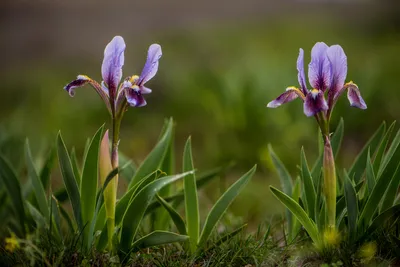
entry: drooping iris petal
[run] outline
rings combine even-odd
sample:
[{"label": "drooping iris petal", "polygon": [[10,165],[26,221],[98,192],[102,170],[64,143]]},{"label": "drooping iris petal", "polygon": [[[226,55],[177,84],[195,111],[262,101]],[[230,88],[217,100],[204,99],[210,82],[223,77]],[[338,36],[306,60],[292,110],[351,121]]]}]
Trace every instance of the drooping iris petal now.
[{"label": "drooping iris petal", "polygon": [[66,90],[72,98],[75,94],[75,88],[81,87],[85,85],[90,82],[91,79],[88,77],[84,75],[78,75],[76,80],[71,81],[71,82],[64,87],[64,90]]},{"label": "drooping iris petal", "polygon": [[111,112],[109,97],[108,90],[103,84],[101,85],[87,76],[85,75],[78,75],[76,80],[74,80],[65,86],[64,89],[68,92],[71,97],[73,97],[75,93],[75,88],[81,87],[87,84],[89,84],[92,86],[102,99],[106,105],[107,109]]},{"label": "drooping iris petal", "polygon": [[125,94],[127,101],[131,106],[136,107],[141,107],[146,105],[147,103],[141,93],[138,89],[129,88],[125,88]]},{"label": "drooping iris petal", "polygon": [[311,53],[311,61],[309,64],[309,69],[308,73],[309,81],[312,87],[325,92],[326,89],[330,87],[331,81],[331,68],[330,63],[327,56],[327,52],[328,46],[322,42],[318,42],[313,46]]},{"label": "drooping iris petal", "polygon": [[367,109],[367,106],[360,93],[359,89],[357,85],[353,83],[350,83],[348,86],[348,90],[347,94],[350,104],[352,107],[356,107],[362,109]]},{"label": "drooping iris petal", "polygon": [[147,59],[141,74],[138,81],[138,86],[142,86],[148,81],[152,78],[154,77],[157,72],[159,63],[158,62],[162,55],[162,53],[161,46],[157,44],[153,44],[149,47],[148,52]]},{"label": "drooping iris petal", "polygon": [[323,91],[314,89],[309,93],[307,95],[305,99],[304,106],[304,111],[305,115],[309,117],[314,115],[321,111],[323,111],[328,110],[328,106],[324,97]]},{"label": "drooping iris petal", "polygon": [[290,102],[297,98],[298,96],[302,96],[300,97],[304,98],[303,93],[298,89],[294,87],[290,87],[285,90],[287,91],[277,97],[276,99],[272,101],[267,104],[267,107],[272,108],[276,108],[282,105],[283,104]]},{"label": "drooping iris petal", "polygon": [[328,48],[327,53],[328,58],[331,65],[331,73],[332,77],[330,89],[328,93],[329,103],[332,103],[333,101],[340,92],[344,85],[347,74],[347,58],[344,51],[340,45],[333,45]]},{"label": "drooping iris petal", "polygon": [[112,40],[106,47],[104,51],[104,57],[101,70],[102,72],[102,76],[104,81],[107,85],[110,92],[110,96],[114,96],[117,89],[119,83],[122,77],[122,68],[124,64],[124,51],[126,47],[124,40],[121,36],[115,36]]},{"label": "drooping iris petal", "polygon": [[304,69],[304,53],[303,49],[300,48],[299,55],[297,61],[298,79],[300,85],[302,90],[303,94],[306,95],[308,90],[306,84]]}]

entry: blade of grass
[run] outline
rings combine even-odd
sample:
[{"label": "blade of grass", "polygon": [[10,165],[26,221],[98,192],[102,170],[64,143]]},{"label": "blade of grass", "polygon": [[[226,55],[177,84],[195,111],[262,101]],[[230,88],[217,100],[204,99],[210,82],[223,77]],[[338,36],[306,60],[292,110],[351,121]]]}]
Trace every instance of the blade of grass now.
[{"label": "blade of grass", "polygon": [[28,139],[26,139],[25,148],[25,158],[27,166],[28,174],[33,185],[34,192],[35,194],[36,200],[38,204],[41,215],[48,221],[50,220],[49,210],[48,208],[47,197],[44,190],[43,185],[38,175],[34,165],[29,145],[29,143]]},{"label": "blade of grass", "polygon": [[257,166],[255,166],[240,178],[232,185],[226,190],[224,194],[220,197],[211,210],[207,216],[202,232],[199,239],[198,246],[199,248],[205,245],[211,234],[213,229],[215,228],[218,222],[232,202],[243,189],[247,184],[251,178],[254,174]]},{"label": "blade of grass", "polygon": [[57,137],[57,149],[60,168],[64,183],[70,200],[72,205],[74,217],[80,231],[83,229],[81,210],[80,195],[79,191],[78,186],[75,179],[71,163],[65,144],[62,137],[60,132]]},{"label": "blade of grass", "polygon": [[[194,174],[190,174],[184,178],[184,190],[185,206],[185,210],[187,226],[187,231],[189,236],[190,248],[191,253],[195,252],[197,248],[197,244],[199,239],[200,223],[199,213],[198,198],[196,184],[196,179]],[[194,169],[193,162],[191,144],[191,140],[190,136],[187,140],[184,150],[183,159],[183,171],[189,171]]]},{"label": "blade of grass", "polygon": [[130,249],[138,230],[144,214],[147,207],[154,196],[160,189],[169,184],[183,178],[187,175],[191,174],[193,172],[187,172],[181,174],[160,178],[152,182],[147,185],[138,193],[135,196],[128,206],[123,219],[121,229],[120,250],[120,254],[126,254]]},{"label": "blade of grass", "polygon": [[312,240],[317,246],[320,245],[320,238],[318,232],[318,230],[315,224],[308,216],[306,212],[302,209],[300,205],[286,194],[275,188],[271,186],[270,185],[270,189],[274,196],[287,208],[288,208],[299,221],[303,226],[311,238]]}]

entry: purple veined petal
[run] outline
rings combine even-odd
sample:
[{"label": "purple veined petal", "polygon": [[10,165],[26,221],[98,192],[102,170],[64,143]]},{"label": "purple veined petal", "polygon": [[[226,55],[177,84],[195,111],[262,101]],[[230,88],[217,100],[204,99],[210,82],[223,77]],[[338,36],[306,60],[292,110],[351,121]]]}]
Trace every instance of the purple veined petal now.
[{"label": "purple veined petal", "polygon": [[298,79],[300,85],[302,90],[303,94],[306,95],[308,90],[306,84],[304,69],[304,50],[301,48],[300,47],[299,54],[297,61]]},{"label": "purple veined petal", "polygon": [[327,52],[328,46],[322,42],[318,42],[313,46],[311,53],[311,61],[309,64],[309,69],[308,73],[309,81],[313,88],[320,90],[324,92],[328,88],[330,87],[331,79],[331,68],[330,63],[327,56]]},{"label": "purple veined petal", "polygon": [[137,107],[141,107],[146,105],[147,103],[142,95],[138,89],[129,88],[125,88],[125,94],[127,101],[128,102],[130,106]]},{"label": "purple veined petal", "polygon": [[151,89],[144,86],[141,86],[140,88],[140,92],[143,94],[149,94],[153,91]]},{"label": "purple veined petal", "polygon": [[267,106],[267,107],[272,108],[276,108],[282,105],[283,104],[293,101],[295,99],[300,96],[303,98],[304,98],[303,94],[298,88],[292,87],[288,87],[284,93],[280,95],[274,100],[268,103]]},{"label": "purple veined petal", "polygon": [[333,102],[336,97],[340,92],[344,85],[347,74],[347,58],[344,51],[340,45],[334,45],[329,47],[327,51],[327,55],[331,65],[331,73],[332,77],[330,89],[328,93],[329,103],[333,103]]},{"label": "purple veined petal", "polygon": [[104,57],[101,69],[102,75],[104,81],[107,85],[110,91],[110,95],[114,96],[117,89],[120,81],[122,77],[122,68],[124,64],[124,51],[126,47],[124,40],[121,36],[115,36],[112,40],[106,47],[104,51]]},{"label": "purple veined petal", "polygon": [[109,90],[105,84],[103,80],[101,83],[101,88],[104,93],[108,96],[109,96]]},{"label": "purple veined petal", "polygon": [[108,90],[103,84],[101,85],[87,76],[85,75],[78,75],[76,79],[65,86],[64,89],[68,92],[70,96],[74,96],[75,92],[74,89],[80,87],[85,86],[83,85],[89,84],[92,86],[102,99],[106,105],[107,109],[111,113],[110,101],[109,99]]},{"label": "purple veined petal", "polygon": [[348,90],[347,94],[350,104],[352,107],[356,107],[362,109],[367,109],[367,106],[360,93],[359,89],[357,85],[353,83],[350,83],[346,86],[348,86]]},{"label": "purple veined petal", "polygon": [[322,111],[328,110],[328,105],[324,97],[324,93],[321,90],[313,89],[309,94],[308,93],[304,102],[304,111],[305,115],[309,117],[314,115]]},{"label": "purple veined petal", "polygon": [[64,87],[64,90],[66,90],[72,98],[75,94],[75,88],[81,87],[85,85],[91,81],[91,79],[85,75],[78,75],[76,79],[72,81]]},{"label": "purple veined petal", "polygon": [[161,58],[162,54],[161,46],[157,44],[153,44],[149,47],[148,52],[147,59],[137,84],[141,86],[142,86],[148,81],[152,78],[154,77],[158,70],[159,60]]}]

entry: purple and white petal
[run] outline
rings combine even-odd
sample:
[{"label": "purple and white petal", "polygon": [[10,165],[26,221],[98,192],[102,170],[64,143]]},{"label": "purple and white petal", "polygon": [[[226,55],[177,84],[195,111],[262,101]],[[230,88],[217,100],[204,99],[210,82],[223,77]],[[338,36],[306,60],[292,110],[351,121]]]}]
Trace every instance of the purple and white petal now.
[{"label": "purple and white petal", "polygon": [[276,108],[284,104],[292,101],[298,97],[298,92],[295,91],[297,90],[292,90],[288,89],[287,91],[280,95],[274,100],[268,103],[267,106],[267,107],[272,108]]},{"label": "purple and white petal", "polygon": [[125,88],[125,94],[127,101],[130,105],[130,106],[137,107],[141,107],[146,105],[147,104],[144,98],[140,92],[139,90],[131,88]]},{"label": "purple and white petal", "polygon": [[300,47],[299,54],[297,61],[298,79],[300,85],[302,90],[303,94],[306,95],[308,90],[306,84],[304,69],[304,51]]},{"label": "purple and white petal", "polygon": [[340,45],[333,45],[328,48],[327,53],[328,58],[331,65],[331,73],[332,77],[330,89],[328,93],[330,103],[337,97],[344,85],[347,74],[347,58],[344,51]]},{"label": "purple and white petal", "polygon": [[91,81],[92,80],[88,77],[84,75],[78,75],[76,79],[72,81],[64,87],[64,90],[66,90],[72,98],[75,94],[75,88],[81,87],[85,85]]},{"label": "purple and white petal", "polygon": [[311,53],[311,61],[309,65],[309,69],[308,73],[309,81],[313,88],[320,90],[324,92],[328,88],[330,87],[331,81],[331,68],[329,60],[327,56],[327,52],[328,46],[322,42],[318,42],[313,46]]},{"label": "purple and white petal", "polygon": [[350,104],[352,107],[356,107],[362,109],[367,109],[367,106],[360,93],[359,89],[357,85],[353,83],[352,83],[348,85],[348,90],[347,94]]},{"label": "purple and white petal", "polygon": [[157,72],[159,63],[158,64],[160,57],[161,59],[162,53],[161,46],[157,44],[153,44],[149,47],[148,52],[147,59],[137,84],[140,86],[142,86],[148,81],[152,78],[154,77]]},{"label": "purple and white petal", "polygon": [[102,75],[104,81],[107,85],[109,89],[111,95],[115,95],[119,83],[122,77],[122,68],[124,64],[124,51],[126,47],[124,40],[121,36],[115,36],[112,40],[106,47],[104,51],[104,57],[101,69]]},{"label": "purple and white petal", "polygon": [[144,86],[141,86],[140,88],[140,92],[143,94],[149,94],[153,91],[151,89]]},{"label": "purple and white petal", "polygon": [[305,115],[309,117],[314,115],[322,111],[328,110],[328,105],[324,97],[324,93],[320,90],[313,89],[309,94],[307,94],[304,104],[304,111]]}]

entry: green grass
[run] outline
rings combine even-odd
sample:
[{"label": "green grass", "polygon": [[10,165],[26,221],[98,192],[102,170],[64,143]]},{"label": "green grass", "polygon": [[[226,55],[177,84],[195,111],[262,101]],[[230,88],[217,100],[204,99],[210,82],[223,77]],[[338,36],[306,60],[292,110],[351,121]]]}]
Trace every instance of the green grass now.
[{"label": "green grass", "polygon": [[[278,221],[270,228],[265,224],[252,233],[242,232],[223,244],[214,243],[222,237],[218,234],[214,234],[206,249],[193,255],[185,252],[180,244],[171,244],[142,250],[131,255],[131,259],[126,266],[250,266],[387,266],[391,264],[395,266],[400,263],[399,251],[400,247],[393,240],[393,231],[380,232],[371,237],[378,244],[376,254],[369,260],[362,256],[361,251],[362,244],[350,247],[344,242],[338,248],[318,252],[314,250],[304,231],[291,243],[287,244],[282,232],[282,221]],[[31,265],[42,266],[121,266],[116,257],[112,257],[109,253],[100,253],[93,249],[85,254],[78,252],[78,246],[83,245],[77,243],[78,235],[67,238],[63,244],[57,243],[44,231],[35,235],[29,240],[23,240],[20,248],[11,253],[4,249],[4,243],[0,248],[0,261],[3,266],[27,266]]]}]

